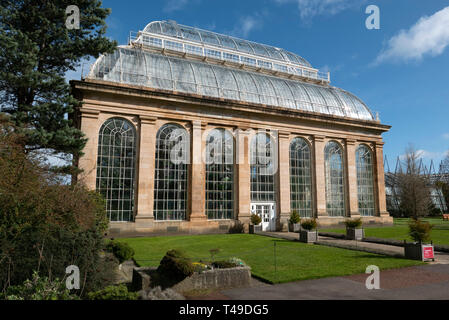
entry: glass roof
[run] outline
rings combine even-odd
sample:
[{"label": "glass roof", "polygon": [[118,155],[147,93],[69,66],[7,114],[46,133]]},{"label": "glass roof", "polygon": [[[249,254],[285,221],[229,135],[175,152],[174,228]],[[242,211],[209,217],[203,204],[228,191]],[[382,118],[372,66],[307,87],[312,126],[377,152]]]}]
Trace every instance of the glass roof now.
[{"label": "glass roof", "polygon": [[199,43],[230,49],[245,53],[253,54],[290,63],[298,64],[307,67],[311,67],[310,63],[300,56],[279,48],[233,37],[191,27],[178,24],[174,21],[168,20],[170,21],[155,21],[148,24],[143,31],[150,33],[160,34],[171,37],[183,39]]},{"label": "glass roof", "polygon": [[373,115],[367,106],[359,99],[350,93],[335,87],[324,85],[319,85],[243,70],[205,62],[163,55],[158,53],[154,53],[130,46],[120,46],[114,53],[100,56],[91,69],[88,78],[147,87],[202,95],[212,97],[229,99],[319,113],[365,120],[374,120]]}]

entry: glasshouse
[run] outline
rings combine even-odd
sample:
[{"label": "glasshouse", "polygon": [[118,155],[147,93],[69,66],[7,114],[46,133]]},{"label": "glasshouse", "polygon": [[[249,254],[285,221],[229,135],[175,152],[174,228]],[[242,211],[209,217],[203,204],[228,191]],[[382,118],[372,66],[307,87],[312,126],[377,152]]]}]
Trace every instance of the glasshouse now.
[{"label": "glasshouse", "polygon": [[105,198],[111,234],[168,233],[196,233],[225,232],[240,228],[248,230],[251,214],[258,214],[262,219],[262,229],[266,231],[287,230],[289,215],[295,211],[302,217],[315,217],[320,226],[339,225],[348,217],[361,217],[366,223],[389,224],[393,222],[386,208],[382,134],[390,129],[356,96],[342,89],[330,85],[330,73],[320,72],[301,56],[279,48],[178,24],[173,21],[155,21],[131,36],[128,45],[120,46],[113,53],[100,56],[91,67],[88,75],[79,81],[71,81],[72,90],[82,104],[76,111],[74,121],[88,138],[84,154],[77,162],[82,172],[77,178],[90,188],[98,190]]}]

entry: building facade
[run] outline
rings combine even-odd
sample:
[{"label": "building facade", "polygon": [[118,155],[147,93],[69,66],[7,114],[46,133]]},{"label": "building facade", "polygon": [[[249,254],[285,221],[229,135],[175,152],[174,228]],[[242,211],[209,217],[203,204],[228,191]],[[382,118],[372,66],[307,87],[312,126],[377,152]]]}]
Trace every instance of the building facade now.
[{"label": "building facade", "polygon": [[77,161],[83,172],[78,178],[90,188],[97,190],[105,196],[111,231],[113,235],[226,232],[240,222],[247,230],[251,214],[261,215],[263,230],[286,230],[290,214],[294,209],[303,217],[315,217],[320,226],[339,225],[348,217],[361,217],[367,223],[389,224],[393,222],[386,209],[382,133],[388,131],[390,126],[381,124],[361,100],[348,92],[330,85],[330,75],[321,73],[302,57],[281,49],[178,24],[173,21],[157,21],[149,24],[132,38],[127,46],[119,46],[115,52],[98,58],[86,79],[71,82],[74,94],[83,103],[75,115],[75,121],[88,138],[84,156]]}]

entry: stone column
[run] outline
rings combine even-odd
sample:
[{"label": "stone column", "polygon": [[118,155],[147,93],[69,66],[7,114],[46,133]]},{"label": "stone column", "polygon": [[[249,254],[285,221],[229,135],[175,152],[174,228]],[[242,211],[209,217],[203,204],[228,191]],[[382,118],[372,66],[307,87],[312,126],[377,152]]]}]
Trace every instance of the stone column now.
[{"label": "stone column", "polygon": [[78,166],[83,172],[79,174],[78,181],[85,184],[88,189],[92,190],[96,190],[96,174],[97,164],[98,144],[98,140],[100,124],[98,123],[98,119],[100,112],[97,110],[82,108],[80,110],[81,131],[89,138],[83,151],[84,155],[78,160]]},{"label": "stone column", "polygon": [[314,208],[317,218],[324,217],[328,216],[326,208],[325,178],[325,168],[324,163],[325,161],[324,156],[325,140],[324,136],[314,136],[314,155],[315,159],[314,164],[315,187]]},{"label": "stone column", "polygon": [[191,190],[190,195],[191,206],[190,221],[196,222],[199,221],[204,221],[207,219],[205,213],[205,165],[202,160],[205,150],[203,146],[203,141],[202,137],[206,124],[202,124],[200,120],[192,122],[191,141],[192,141],[191,152],[191,157],[192,161],[191,168]]},{"label": "stone column", "polygon": [[290,143],[289,139],[290,135],[289,132],[278,131],[278,140],[279,160],[278,165],[279,175],[279,194],[278,198],[280,203],[279,204],[279,210],[280,214],[279,221],[283,231],[288,231],[288,218],[289,220],[291,206],[290,205]]},{"label": "stone column", "polygon": [[375,176],[375,185],[377,193],[377,210],[378,216],[383,217],[390,217],[386,207],[385,181],[384,175],[383,150],[383,142],[379,142],[375,144],[375,168],[374,172]]},{"label": "stone column", "polygon": [[250,205],[251,201],[250,188],[250,170],[249,147],[250,144],[249,139],[250,138],[248,128],[238,128],[236,134],[236,151],[237,173],[237,188],[236,192],[237,198],[237,219],[245,225],[245,230],[247,230],[250,219]]},{"label": "stone column", "polygon": [[358,195],[357,176],[357,172],[355,151],[355,140],[346,139],[346,170],[347,191],[347,195],[346,199],[348,202],[349,216],[353,218],[359,218],[360,214],[358,210]]},{"label": "stone column", "polygon": [[139,116],[140,121],[139,152],[137,178],[137,213],[135,218],[136,228],[147,228],[152,227],[154,219],[153,211],[154,203],[154,185],[155,163],[156,134],[155,117],[145,116]]}]

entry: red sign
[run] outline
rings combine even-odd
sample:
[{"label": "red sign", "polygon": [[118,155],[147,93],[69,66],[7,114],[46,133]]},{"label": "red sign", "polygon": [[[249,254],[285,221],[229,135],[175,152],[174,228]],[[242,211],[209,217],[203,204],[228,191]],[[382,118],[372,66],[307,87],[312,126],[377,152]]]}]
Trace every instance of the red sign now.
[{"label": "red sign", "polygon": [[433,246],[424,246],[423,249],[423,255],[424,259],[434,259],[434,255]]}]

